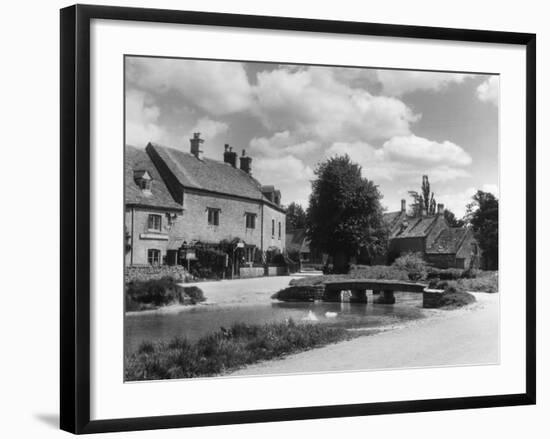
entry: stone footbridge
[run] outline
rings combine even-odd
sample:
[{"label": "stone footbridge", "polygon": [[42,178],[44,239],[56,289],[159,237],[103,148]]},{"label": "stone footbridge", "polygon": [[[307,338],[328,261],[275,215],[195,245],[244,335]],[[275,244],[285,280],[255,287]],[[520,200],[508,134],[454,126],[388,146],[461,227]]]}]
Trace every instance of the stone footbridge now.
[{"label": "stone footbridge", "polygon": [[400,292],[423,293],[423,307],[431,307],[434,302],[438,301],[443,290],[428,289],[426,284],[419,283],[393,280],[373,279],[351,279],[341,281],[337,280],[333,281],[326,281],[324,285],[323,300],[331,302],[342,302],[342,291],[351,291],[350,302],[355,303],[367,303],[368,300],[367,291],[370,290],[377,296],[374,303],[385,304],[395,304],[395,298],[394,292]]}]

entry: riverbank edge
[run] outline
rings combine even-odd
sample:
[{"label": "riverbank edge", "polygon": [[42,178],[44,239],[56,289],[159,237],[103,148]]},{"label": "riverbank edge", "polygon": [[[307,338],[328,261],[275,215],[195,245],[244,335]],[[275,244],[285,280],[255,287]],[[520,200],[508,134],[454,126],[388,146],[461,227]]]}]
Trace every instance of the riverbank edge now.
[{"label": "riverbank edge", "polygon": [[[351,372],[361,370],[405,369],[419,367],[430,367],[486,364],[497,364],[500,357],[498,342],[499,338],[498,333],[500,314],[499,293],[469,292],[477,298],[475,302],[460,308],[450,309],[423,309],[426,317],[399,322],[398,324],[375,328],[348,328],[350,332],[360,332],[359,336],[353,339],[334,343],[329,346],[311,349],[306,352],[294,353],[283,358],[265,361],[247,366],[226,374],[217,376],[221,378],[266,376],[331,372]],[[456,326],[458,319],[463,328],[468,328],[472,332],[467,338],[474,343],[490,345],[497,350],[495,358],[489,361],[459,361],[455,363],[449,358],[449,362],[438,364],[430,364],[429,357],[435,353],[431,350],[420,353],[420,346],[414,354],[426,358],[425,364],[407,364],[406,360],[401,364],[377,364],[372,367],[368,364],[359,364],[362,360],[356,361],[358,352],[356,349],[362,340],[369,339],[368,344],[378,344],[385,347],[392,346],[392,351],[399,352],[399,346],[391,341],[400,338],[400,346],[414,347],[422,340],[416,339],[414,333],[428,330],[439,335],[435,339],[443,346],[453,346],[453,337],[457,334],[450,328]],[[485,343],[487,335],[467,326],[466,320],[471,320],[471,317],[485,315],[490,308],[496,308],[495,313],[497,332],[494,343]],[[301,363],[324,364],[324,368],[301,370],[289,363],[300,363],[298,359],[302,359]],[[353,363],[355,367],[327,368],[325,364],[335,357],[342,363]],[[445,338],[444,333],[450,337]],[[381,352],[380,357],[384,356]]]}]

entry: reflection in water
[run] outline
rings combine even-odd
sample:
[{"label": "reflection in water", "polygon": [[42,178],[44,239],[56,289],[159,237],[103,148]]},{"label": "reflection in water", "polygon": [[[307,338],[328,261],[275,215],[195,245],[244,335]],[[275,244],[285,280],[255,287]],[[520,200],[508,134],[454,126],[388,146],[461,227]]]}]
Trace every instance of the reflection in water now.
[{"label": "reflection in water", "polygon": [[369,304],[343,302],[339,303],[317,302],[271,302],[259,305],[220,306],[212,305],[201,305],[175,313],[138,313],[125,316],[125,354],[134,351],[142,341],[168,340],[176,336],[185,337],[192,341],[217,330],[222,326],[227,327],[237,322],[252,324],[259,324],[293,319],[297,323],[329,324],[349,328],[364,328],[373,329],[423,317],[421,295],[412,293],[396,293],[397,304],[393,305],[375,305],[369,295]]}]

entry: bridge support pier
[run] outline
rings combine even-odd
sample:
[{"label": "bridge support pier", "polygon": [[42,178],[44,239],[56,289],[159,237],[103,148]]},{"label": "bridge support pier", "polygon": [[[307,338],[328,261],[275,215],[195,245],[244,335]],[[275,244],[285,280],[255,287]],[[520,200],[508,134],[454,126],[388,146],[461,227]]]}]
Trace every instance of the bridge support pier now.
[{"label": "bridge support pier", "polygon": [[368,302],[367,293],[365,289],[352,289],[351,292],[350,302],[355,303],[366,303]]},{"label": "bridge support pier", "polygon": [[380,304],[395,304],[395,300],[394,291],[392,290],[384,290],[382,294],[378,297],[375,303]]},{"label": "bridge support pier", "polygon": [[323,297],[323,301],[328,302],[342,302],[341,294],[341,290],[337,289],[333,289],[325,288],[324,294]]}]

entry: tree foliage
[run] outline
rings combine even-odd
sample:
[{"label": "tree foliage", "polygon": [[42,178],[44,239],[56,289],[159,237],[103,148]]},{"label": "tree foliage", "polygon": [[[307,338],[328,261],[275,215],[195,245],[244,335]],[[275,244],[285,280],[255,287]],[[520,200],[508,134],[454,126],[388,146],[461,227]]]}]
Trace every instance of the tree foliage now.
[{"label": "tree foliage", "polygon": [[293,202],[289,204],[286,210],[286,230],[289,231],[305,228],[306,222],[306,213],[302,206],[297,203]]},{"label": "tree foliage", "polygon": [[482,251],[485,267],[490,270],[498,270],[498,199],[491,193],[478,190],[476,194],[472,197],[473,201],[467,207],[467,218],[468,222],[473,228],[476,240],[477,240]]},{"label": "tree foliage", "polygon": [[448,224],[452,227],[462,227],[465,225],[465,221],[462,219],[458,219],[454,213],[450,210],[445,208],[444,212],[444,216],[447,221]]},{"label": "tree foliage", "polygon": [[435,215],[437,203],[433,192],[431,192],[431,187],[429,181],[428,175],[422,175],[422,183],[420,192],[416,191],[408,191],[409,196],[414,200],[410,205],[410,214],[413,216],[420,216],[422,210],[429,215]]},{"label": "tree foliage", "polygon": [[373,256],[384,252],[386,248],[387,231],[383,219],[383,211],[380,201],[382,197],[376,185],[371,181],[361,176],[361,166],[351,161],[348,155],[333,157],[318,165],[315,171],[316,178],[312,183],[312,189],[307,216],[307,233],[313,247],[327,253],[333,257],[335,272],[342,272],[347,270],[350,257],[363,253]]}]

